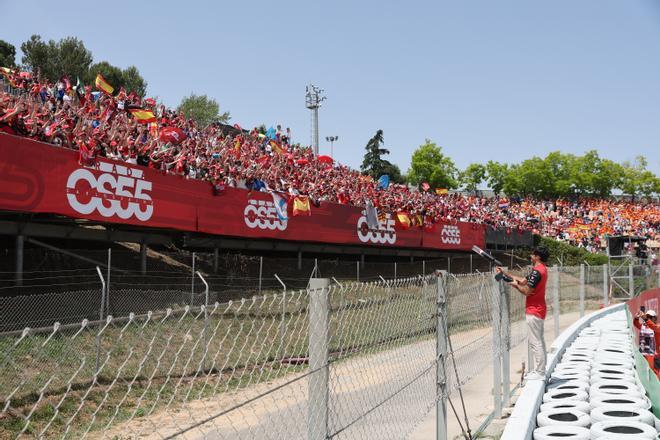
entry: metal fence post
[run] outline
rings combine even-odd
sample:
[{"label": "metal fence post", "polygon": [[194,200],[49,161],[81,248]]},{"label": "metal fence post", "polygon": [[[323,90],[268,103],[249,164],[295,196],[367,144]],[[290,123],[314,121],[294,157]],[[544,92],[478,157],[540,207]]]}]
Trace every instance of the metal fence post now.
[{"label": "metal fence post", "polygon": [[397,277],[397,262],[394,262],[394,280],[396,283]]},{"label": "metal fence post", "polygon": [[23,286],[23,278],[24,256],[24,235],[20,234],[16,236],[15,262],[15,280],[16,286]]},{"label": "metal fence post", "polygon": [[106,287],[106,303],[105,307],[107,311],[108,315],[110,312],[110,289],[111,267],[111,248],[108,248],[107,264]]},{"label": "metal fence post", "polygon": [[441,270],[440,276],[437,277],[437,285],[436,332],[436,432],[436,440],[447,440],[448,436],[447,431],[447,407],[446,374],[445,365],[447,354],[447,341],[445,313],[446,313],[446,291],[447,273]]},{"label": "metal fence post", "polygon": [[554,329],[554,335],[556,339],[559,335],[560,329],[559,321],[560,309],[560,286],[559,269],[557,265],[554,265],[551,270],[552,275],[553,313]]},{"label": "metal fence post", "polygon": [[258,290],[259,294],[261,294],[262,286],[263,265],[263,256],[260,257],[259,268],[259,275]]},{"label": "metal fence post", "polygon": [[425,277],[426,269],[426,263],[424,259],[422,262],[422,276]]},{"label": "metal fence post", "polygon": [[194,304],[194,286],[195,282],[196,264],[196,254],[194,251],[192,254],[192,264],[191,283],[191,287],[190,306],[192,307]]},{"label": "metal fence post", "polygon": [[205,298],[204,319],[203,336],[205,343],[204,353],[203,356],[202,365],[206,366],[206,357],[207,355],[209,342],[208,337],[208,316],[209,294],[209,286],[207,282],[199,271],[197,271],[196,274],[200,279],[203,283],[205,287]]},{"label": "metal fence post", "polygon": [[500,282],[493,279],[491,291],[492,293],[492,342],[493,380],[494,418],[500,418],[502,413],[502,399],[501,390],[502,392],[501,373],[501,343],[500,312],[501,314],[500,301],[501,297],[500,290]]},{"label": "metal fence post", "polygon": [[356,261],[357,273],[357,282],[360,282],[360,262],[358,261]]},{"label": "metal fence post", "polygon": [[217,275],[219,266],[219,250],[216,246],[214,249],[214,253],[213,272],[216,276]]},{"label": "metal fence post", "polygon": [[[97,272],[102,284],[101,295],[100,311],[99,324],[99,329],[103,326],[102,322],[104,318],[104,306],[106,302],[105,294],[106,290],[106,284],[99,266],[96,266]],[[96,349],[95,372],[95,376],[99,374],[100,356],[101,335],[99,330],[96,336]]]},{"label": "metal fence post", "polygon": [[585,265],[580,263],[579,282],[579,315],[581,319],[585,313]]},{"label": "metal fence post", "polygon": [[609,305],[609,290],[608,283],[609,279],[608,272],[608,265],[604,263],[603,268],[603,303],[604,307],[610,306]]},{"label": "metal fence post", "polygon": [[329,392],[328,349],[329,319],[329,305],[328,296],[330,279],[310,278],[309,297],[309,368],[308,391],[308,440],[326,440],[328,436],[328,402]]},{"label": "metal fence post", "polygon": [[500,299],[501,335],[502,367],[502,384],[503,394],[502,403],[504,407],[508,406],[510,402],[510,327],[509,304],[510,299],[509,288],[502,282],[499,283]]},{"label": "metal fence post", "polygon": [[285,333],[286,329],[285,325],[286,305],[286,296],[287,290],[285,284],[276,273],[274,276],[279,282],[283,288],[282,303],[280,324],[279,329],[280,337],[280,341],[278,353],[279,358],[283,359],[285,351]]},{"label": "metal fence post", "polygon": [[632,262],[632,257],[631,259],[628,268],[628,275],[629,291],[629,295],[631,298],[635,296],[634,277],[634,270]]}]

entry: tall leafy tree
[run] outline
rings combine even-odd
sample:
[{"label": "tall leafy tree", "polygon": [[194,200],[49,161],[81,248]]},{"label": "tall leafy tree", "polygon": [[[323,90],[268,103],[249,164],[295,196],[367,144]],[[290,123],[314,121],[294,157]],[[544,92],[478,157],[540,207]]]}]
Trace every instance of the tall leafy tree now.
[{"label": "tall leafy tree", "polygon": [[467,191],[474,192],[476,193],[479,184],[483,182],[485,178],[486,174],[486,168],[483,164],[473,163],[465,167],[467,168],[460,173],[460,182]]},{"label": "tall leafy tree", "polygon": [[504,186],[505,178],[509,172],[509,165],[493,161],[488,161],[486,165],[487,179],[488,184],[490,188],[494,193],[499,195],[503,190]]},{"label": "tall leafy tree", "polygon": [[418,185],[423,182],[427,182],[433,187],[448,188],[452,189],[458,187],[458,171],[453,161],[442,153],[442,149],[428,139],[426,139],[424,144],[420,145],[414,152],[411,159],[411,165],[407,175],[408,181],[413,184]]},{"label": "tall leafy tree", "polygon": [[642,195],[647,197],[660,192],[660,181],[651,171],[647,170],[648,162],[646,158],[640,155],[635,158],[634,162],[624,162],[622,165],[623,170],[620,188],[624,194],[630,195],[633,199],[637,196]]},{"label": "tall leafy tree", "polygon": [[146,95],[147,83],[144,79],[140,74],[139,70],[134,66],[130,66],[122,71],[122,77],[123,87],[129,92],[135,92],[138,96],[143,97]]},{"label": "tall leafy tree", "polygon": [[379,129],[376,133],[367,143],[365,147],[366,152],[364,156],[361,168],[362,173],[369,175],[376,179],[384,174],[388,174],[392,180],[398,182],[402,181],[401,174],[397,166],[382,157],[390,153],[388,149],[383,147],[384,141],[383,130]]},{"label": "tall leafy tree", "polygon": [[44,77],[54,82],[63,75],[67,75],[72,79],[77,77],[84,78],[87,73],[92,62],[92,54],[84,45],[82,41],[74,37],[67,37],[58,41],[50,40],[47,42],[43,41],[39,35],[32,35],[29,40],[21,44],[21,49],[23,53],[22,62],[26,68],[34,72],[38,72]]},{"label": "tall leafy tree", "polygon": [[178,110],[184,113],[187,118],[193,118],[200,127],[205,127],[215,122],[220,122],[225,123],[229,121],[230,117],[230,112],[219,113],[219,105],[215,99],[210,98],[206,95],[196,95],[192,93],[188,96],[183,98],[178,108]]},{"label": "tall leafy tree", "polygon": [[15,47],[11,44],[3,40],[0,40],[0,67],[8,67],[12,68],[15,67],[15,59],[16,51]]}]

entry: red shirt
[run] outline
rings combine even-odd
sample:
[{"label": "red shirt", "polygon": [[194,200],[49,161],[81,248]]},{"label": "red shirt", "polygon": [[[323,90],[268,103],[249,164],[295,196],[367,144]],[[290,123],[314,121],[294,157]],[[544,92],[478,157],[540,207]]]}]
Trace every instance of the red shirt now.
[{"label": "red shirt", "polygon": [[545,299],[546,293],[546,285],[548,276],[546,266],[542,264],[535,265],[527,278],[528,284],[532,289],[533,294],[526,296],[526,306],[525,313],[544,319],[546,318],[547,308]]}]

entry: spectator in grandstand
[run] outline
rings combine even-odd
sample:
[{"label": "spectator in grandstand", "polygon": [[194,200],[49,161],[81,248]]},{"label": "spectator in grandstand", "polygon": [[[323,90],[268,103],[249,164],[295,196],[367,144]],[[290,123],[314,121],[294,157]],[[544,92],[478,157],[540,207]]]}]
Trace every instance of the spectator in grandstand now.
[{"label": "spectator in grandstand", "polygon": [[[491,199],[456,194],[442,195],[413,190],[404,185],[391,185],[385,190],[376,190],[377,182],[344,165],[318,162],[310,148],[293,145],[291,131],[279,125],[261,134],[257,128],[247,131],[236,125],[228,131],[216,123],[204,128],[150,98],[144,100],[123,90],[115,97],[92,91],[90,87],[75,89],[66,81],[50,82],[13,72],[9,75],[20,95],[0,92],[0,131],[23,136],[80,151],[81,160],[93,162],[100,157],[141,165],[189,179],[205,180],[214,186],[245,188],[260,191],[272,189],[294,195],[308,195],[315,204],[329,202],[363,207],[367,199],[382,213],[407,212],[416,227],[442,222],[466,221],[504,229],[509,233],[528,231],[568,242],[592,251],[603,249],[606,234],[627,233],[655,238],[660,235],[660,205],[655,203],[586,199],[573,200]],[[141,106],[154,110],[158,122],[149,125],[136,121],[129,109]],[[178,138],[166,136],[174,130]]]},{"label": "spectator in grandstand", "polygon": [[547,311],[545,299],[547,278],[548,278],[546,263],[550,257],[548,249],[540,245],[532,251],[530,258],[533,267],[529,275],[525,278],[506,273],[502,268],[498,267],[496,272],[506,275],[511,280],[510,285],[526,297],[525,313],[528,332],[529,345],[534,356],[535,366],[529,365],[530,372],[526,375],[526,380],[545,380],[546,356],[546,350],[544,336],[544,322]]}]

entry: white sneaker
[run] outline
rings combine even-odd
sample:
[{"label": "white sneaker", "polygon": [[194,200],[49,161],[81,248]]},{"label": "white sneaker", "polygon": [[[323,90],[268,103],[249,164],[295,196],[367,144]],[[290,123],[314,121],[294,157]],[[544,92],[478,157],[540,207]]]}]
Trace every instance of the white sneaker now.
[{"label": "white sneaker", "polygon": [[545,380],[545,376],[535,371],[534,371],[525,375],[524,378],[526,381],[535,380]]}]

